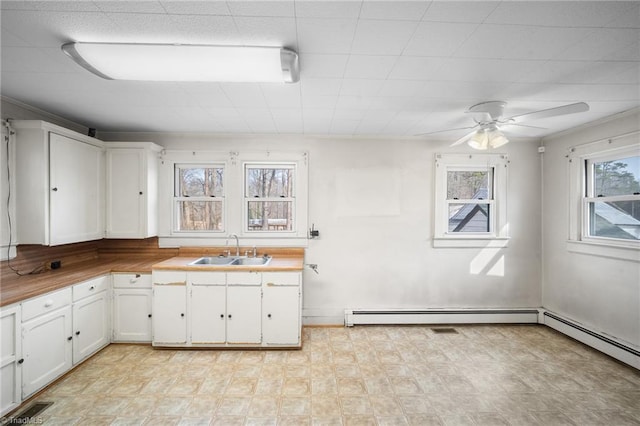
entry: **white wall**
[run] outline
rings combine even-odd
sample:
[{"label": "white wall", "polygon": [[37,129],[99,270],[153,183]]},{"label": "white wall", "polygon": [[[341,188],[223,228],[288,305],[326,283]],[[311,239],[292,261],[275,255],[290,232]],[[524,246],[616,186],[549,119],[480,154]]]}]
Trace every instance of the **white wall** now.
[{"label": "white wall", "polygon": [[568,207],[569,187],[566,157],[569,147],[613,137],[634,131],[640,130],[640,113],[636,111],[609,120],[544,139],[545,147],[543,174],[543,254],[543,306],[548,309],[596,330],[640,347],[640,263],[567,251],[566,243],[569,232],[569,212]]},{"label": "white wall", "polygon": [[[254,137],[175,134],[112,134],[99,134],[102,140],[136,140],[153,141],[169,149],[238,151],[277,150],[306,150],[309,154],[309,221],[320,231],[321,239],[307,241],[306,262],[318,264],[320,275],[306,269],[304,279],[304,314],[306,323],[342,323],[344,308],[450,308],[457,307],[490,308],[539,307],[541,303],[540,288],[540,168],[536,141],[515,141],[504,147],[511,160],[508,187],[508,204],[511,239],[506,249],[448,248],[433,249],[432,242],[434,155],[438,152],[451,152],[448,144],[409,139],[357,139],[298,137]],[[389,177],[383,200],[385,208],[373,209],[358,186],[378,172]],[[464,147],[456,152],[468,152]]]}]

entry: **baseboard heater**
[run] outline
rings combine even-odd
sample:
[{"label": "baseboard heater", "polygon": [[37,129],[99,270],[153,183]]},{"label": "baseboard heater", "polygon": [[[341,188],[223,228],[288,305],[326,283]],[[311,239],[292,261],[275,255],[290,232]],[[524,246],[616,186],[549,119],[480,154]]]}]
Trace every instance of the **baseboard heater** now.
[{"label": "baseboard heater", "polygon": [[391,325],[414,324],[462,324],[495,323],[538,323],[538,309],[422,309],[418,310],[412,309],[384,309],[378,310],[356,309],[345,310],[344,326],[365,325]]},{"label": "baseboard heater", "polygon": [[634,348],[630,346],[603,334],[592,330],[575,322],[548,311],[542,310],[542,323],[568,336],[635,368],[640,369],[640,350]]}]

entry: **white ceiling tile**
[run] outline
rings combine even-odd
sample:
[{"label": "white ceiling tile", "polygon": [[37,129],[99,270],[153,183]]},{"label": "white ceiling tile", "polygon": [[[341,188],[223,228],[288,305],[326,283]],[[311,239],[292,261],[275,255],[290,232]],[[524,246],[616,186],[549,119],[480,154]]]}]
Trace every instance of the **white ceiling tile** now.
[{"label": "white ceiling tile", "polygon": [[397,96],[402,97],[410,97],[422,92],[424,85],[424,81],[404,80],[386,80],[383,84],[379,92],[379,96],[388,96],[393,97]]},{"label": "white ceiling tile", "polygon": [[345,54],[340,55],[314,54],[308,53],[299,55],[300,73],[305,78],[341,78],[344,74],[349,55]]},{"label": "white ceiling tile", "polygon": [[299,108],[301,105],[301,89],[299,84],[288,84],[274,83],[270,84],[264,83],[261,86],[263,94],[268,105],[272,108]]},{"label": "white ceiling tile", "polygon": [[344,108],[336,108],[334,112],[334,121],[336,117],[340,117],[340,119],[352,121],[359,121],[365,116],[366,110],[362,109]]},{"label": "white ceiling tile", "polygon": [[[577,60],[598,60],[606,58],[621,60],[638,60],[640,50],[638,49],[640,37],[640,30],[636,29],[609,29],[600,28],[591,31],[580,40],[559,52],[557,58]],[[635,50],[635,54],[629,57],[611,57],[617,52],[623,51],[628,46],[632,46]]]},{"label": "white ceiling tile", "polygon": [[303,133],[304,129],[301,109],[296,108],[291,109],[272,109],[271,112],[276,129],[280,133]]},{"label": "white ceiling tile", "polygon": [[16,10],[39,11],[85,12],[99,12],[100,10],[94,2],[88,1],[2,1],[0,4],[2,10]]},{"label": "white ceiling tile", "polygon": [[611,2],[607,1],[599,2],[582,2],[578,5],[567,1],[519,2],[508,1],[500,3],[493,13],[486,19],[487,23],[524,25],[538,25],[546,27],[552,26],[567,27],[595,27],[602,26],[626,13],[629,8],[629,4],[625,2]]},{"label": "white ceiling tile", "polygon": [[277,1],[240,1],[237,0],[233,1],[228,1],[227,5],[233,16],[248,16],[271,17],[295,17],[295,12],[294,1],[292,0],[285,1],[281,0]]},{"label": "white ceiling tile", "polygon": [[484,22],[486,18],[490,15],[500,2],[494,1],[433,1],[430,5],[423,17],[423,21],[438,22],[455,22],[478,23]]},{"label": "white ceiling tile", "polygon": [[179,83],[178,86],[191,98],[195,104],[205,107],[222,108],[232,108],[233,104],[219,83],[190,82],[186,83]]},{"label": "white ceiling tile", "polygon": [[431,2],[423,1],[402,1],[384,2],[377,0],[364,0],[360,14],[360,19],[378,19],[401,20],[420,20],[429,6]]},{"label": "white ceiling tile", "polygon": [[336,105],[336,110],[343,109],[347,110],[350,109],[360,109],[364,110],[368,108],[372,103],[373,99],[369,97],[355,96],[339,96]]},{"label": "white ceiling tile", "polygon": [[303,95],[301,101],[303,109],[330,109],[334,108],[337,102],[338,95],[333,96],[315,95]]},{"label": "white ceiling tile", "polygon": [[640,29],[640,19],[637,18],[640,17],[640,2],[636,1],[629,1],[627,10],[622,11],[621,9],[621,14],[617,17],[611,21],[607,23],[607,27],[614,28],[631,28]]},{"label": "white ceiling tile", "polygon": [[267,106],[263,93],[259,84],[257,83],[225,83],[220,86],[234,106],[240,108],[244,107],[249,108],[266,108]]},{"label": "white ceiling tile", "polygon": [[[104,12],[115,12],[138,13],[150,13],[157,14],[159,13],[164,14],[166,11],[159,1],[129,1],[124,2],[120,0],[118,1],[94,1],[95,6]],[[84,1],[78,3],[89,3]]]},{"label": "white ceiling tile", "polygon": [[257,133],[276,133],[276,128],[270,110],[266,109],[247,108],[239,109],[240,115],[244,118],[252,132]]},{"label": "white ceiling tile", "polygon": [[354,79],[386,79],[391,71],[398,58],[397,56],[360,55],[351,55],[349,58],[344,75],[345,78]]},{"label": "white ceiling tile", "polygon": [[303,96],[332,96],[340,94],[341,79],[330,79],[310,78],[301,82],[302,92]]},{"label": "white ceiling tile", "polygon": [[403,56],[397,60],[393,70],[389,75],[389,79],[408,80],[431,80],[435,74],[442,66],[440,58]]},{"label": "white ceiling tile", "polygon": [[463,58],[446,58],[441,61],[441,66],[433,75],[433,80],[452,81],[507,83],[517,81],[520,76],[531,68],[538,65],[540,61],[508,60],[497,59]]},{"label": "white ceiling tile", "polygon": [[266,46],[279,46],[291,48],[297,51],[297,40],[295,19],[291,18],[269,17],[235,17],[234,20],[243,44],[249,45]]},{"label": "white ceiling tile", "polygon": [[552,60],[531,68],[527,73],[525,73],[519,77],[518,82],[537,83],[632,83],[634,81],[620,81],[618,76],[628,71],[637,71],[639,64],[635,62],[602,61],[585,63],[584,61],[558,60]]},{"label": "white ceiling tile", "polygon": [[220,122],[224,122],[224,121],[233,119],[234,121],[242,117],[236,108],[214,107],[203,106],[203,109],[208,112],[211,117]]},{"label": "white ceiling tile", "polygon": [[348,54],[355,34],[357,20],[335,19],[297,19],[298,44],[300,53],[331,54]]},{"label": "white ceiling tile", "polygon": [[[238,32],[233,18],[225,16],[199,15],[166,15],[170,20],[161,19],[162,15],[144,15],[149,17],[154,16],[155,18],[149,22],[142,21],[138,23],[134,18],[122,25],[129,30],[136,29],[142,33],[145,37],[157,39],[164,39],[168,42],[173,43],[198,44],[242,44],[242,38]],[[128,18],[117,18],[119,23]]]},{"label": "white ceiling tile", "polygon": [[376,96],[380,90],[385,81],[384,79],[344,79],[340,88],[340,95],[367,96]]},{"label": "white ceiling tile", "polygon": [[403,53],[404,55],[423,56],[452,56],[456,51],[469,37],[474,32],[478,25],[474,23],[450,23],[428,22],[421,22],[416,30]]},{"label": "white ceiling tile", "polygon": [[360,20],[357,26],[355,35],[351,49],[351,53],[357,54],[374,55],[400,55],[410,39],[418,24],[417,22],[404,21]]},{"label": "white ceiling tile", "polygon": [[361,120],[352,120],[340,118],[341,119],[336,119],[331,122],[329,133],[336,135],[351,135],[355,134]]},{"label": "white ceiling tile", "polygon": [[479,82],[457,81],[427,81],[421,90],[424,98],[441,100],[450,99],[461,100],[467,102],[472,102],[475,100],[481,100],[494,99],[503,95],[507,86],[501,82]]},{"label": "white ceiling tile", "polygon": [[229,15],[231,14],[227,6],[227,2],[221,1],[192,1],[182,0],[178,1],[173,0],[169,1],[162,1],[161,4],[167,12],[171,14],[194,15]]},{"label": "white ceiling tile", "polygon": [[301,0],[295,0],[295,8],[296,16],[300,18],[357,18],[360,14],[361,4],[361,0],[339,1],[323,1]]}]

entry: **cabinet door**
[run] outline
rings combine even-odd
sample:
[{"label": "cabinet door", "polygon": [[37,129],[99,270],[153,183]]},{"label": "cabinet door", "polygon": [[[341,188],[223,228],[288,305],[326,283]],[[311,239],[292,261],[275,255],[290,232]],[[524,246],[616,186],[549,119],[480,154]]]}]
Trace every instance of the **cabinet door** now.
[{"label": "cabinet door", "polygon": [[191,285],[191,309],[190,313],[191,327],[191,343],[195,344],[208,343],[224,343],[226,338],[225,333],[225,319],[226,315],[225,304],[225,295],[226,291],[225,286],[219,285]]},{"label": "cabinet door", "polygon": [[264,288],[263,299],[263,312],[262,321],[263,343],[277,345],[292,344],[299,344],[300,334],[300,291],[298,286],[268,286]]},{"label": "cabinet door", "polygon": [[20,390],[21,382],[21,355],[22,357],[20,330],[20,306],[16,306],[11,308],[3,308],[0,314],[0,381],[1,385],[0,392],[0,416],[5,414],[20,405],[21,401],[21,394]]},{"label": "cabinet door", "polygon": [[186,284],[180,285],[172,285],[154,285],[153,290],[153,315],[152,319],[153,329],[153,343],[159,343],[183,344],[187,342],[186,312]]},{"label": "cabinet door", "polygon": [[143,149],[108,149],[107,154],[107,197],[106,238],[144,238],[146,235],[144,215],[145,191],[145,177],[143,171],[143,162],[145,158],[145,153]]},{"label": "cabinet door", "polygon": [[107,292],[104,291],[93,296],[87,297],[78,301],[73,304],[73,333],[74,337],[73,352],[73,363],[76,364],[91,355],[104,346],[108,344],[110,340],[109,329],[109,301],[107,297]]},{"label": "cabinet door", "polygon": [[113,289],[114,295],[113,326],[114,334],[114,341],[145,342],[151,342],[152,296],[152,289]]},{"label": "cabinet door", "polygon": [[50,233],[50,245],[57,245],[103,238],[102,207],[104,173],[102,149],[95,146],[50,132],[49,146],[50,152],[50,209],[49,213]]},{"label": "cabinet door", "polygon": [[227,342],[243,344],[246,343],[261,343],[261,287],[251,286],[227,286]]},{"label": "cabinet door", "polygon": [[22,395],[23,399],[29,396],[72,368],[72,335],[71,306],[67,306],[35,318],[22,324],[23,348],[24,363],[22,368],[23,378]]}]

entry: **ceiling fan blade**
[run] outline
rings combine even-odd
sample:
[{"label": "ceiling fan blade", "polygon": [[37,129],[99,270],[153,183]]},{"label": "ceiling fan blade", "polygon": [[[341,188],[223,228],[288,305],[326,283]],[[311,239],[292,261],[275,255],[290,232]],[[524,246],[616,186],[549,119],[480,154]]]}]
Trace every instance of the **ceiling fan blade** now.
[{"label": "ceiling fan blade", "polygon": [[472,114],[475,121],[479,123],[488,123],[493,121],[494,120],[490,113],[488,112],[481,112],[468,110],[464,112],[467,114]]},{"label": "ceiling fan blade", "polygon": [[470,127],[455,128],[444,130],[442,130],[431,132],[416,134],[413,136],[419,136],[430,135],[435,134],[448,132],[462,130],[466,130],[474,128],[478,126],[468,126]]},{"label": "ceiling fan blade", "polygon": [[459,145],[469,140],[476,132],[476,130],[473,131],[465,135],[450,145],[451,147]]},{"label": "ceiling fan blade", "polygon": [[510,117],[507,121],[511,124],[518,123],[526,121],[535,120],[557,116],[576,113],[589,111],[589,105],[583,102],[577,102],[579,103],[570,104],[562,106],[533,112]]},{"label": "ceiling fan blade", "polygon": [[530,128],[542,130],[548,130],[548,128],[536,126],[528,125],[517,123],[504,123],[500,125],[503,126],[501,125],[508,126],[513,126]]}]

